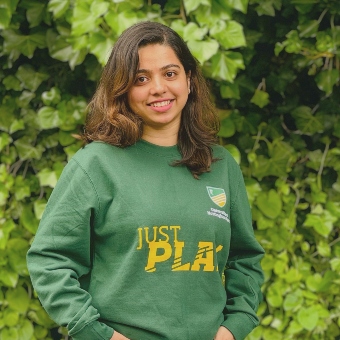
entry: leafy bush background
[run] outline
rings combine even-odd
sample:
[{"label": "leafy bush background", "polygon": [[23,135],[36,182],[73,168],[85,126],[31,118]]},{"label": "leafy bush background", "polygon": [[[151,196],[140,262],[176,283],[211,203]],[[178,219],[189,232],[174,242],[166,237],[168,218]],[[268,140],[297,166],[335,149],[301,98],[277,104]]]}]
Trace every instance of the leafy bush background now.
[{"label": "leafy bush background", "polygon": [[262,264],[265,271],[264,300],[259,309],[261,324],[247,339],[335,339],[340,333],[340,238],[339,231],[340,209],[340,95],[339,91],[340,3],[336,0],[225,0],[172,0],[166,1],[122,0],[0,0],[0,152],[0,336],[2,340],[50,339],[50,329],[55,326],[42,309],[32,289],[25,262],[25,257],[48,198],[65,164],[81,145],[73,136],[80,131],[87,103],[94,91],[101,69],[116,38],[125,28],[138,21],[148,19],[166,23],[182,35],[197,58],[202,63],[205,76],[209,79],[213,96],[221,117],[220,143],[230,150],[242,167],[252,208],[256,236],[267,251]]}]

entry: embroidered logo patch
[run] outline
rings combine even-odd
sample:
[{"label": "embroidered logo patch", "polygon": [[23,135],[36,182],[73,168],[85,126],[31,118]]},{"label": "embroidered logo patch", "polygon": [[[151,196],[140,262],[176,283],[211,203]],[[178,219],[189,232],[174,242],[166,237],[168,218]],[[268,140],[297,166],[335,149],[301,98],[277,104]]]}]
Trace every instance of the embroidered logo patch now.
[{"label": "embroidered logo patch", "polygon": [[209,196],[214,203],[220,207],[224,207],[226,203],[226,195],[224,189],[218,188],[210,187],[206,186]]}]

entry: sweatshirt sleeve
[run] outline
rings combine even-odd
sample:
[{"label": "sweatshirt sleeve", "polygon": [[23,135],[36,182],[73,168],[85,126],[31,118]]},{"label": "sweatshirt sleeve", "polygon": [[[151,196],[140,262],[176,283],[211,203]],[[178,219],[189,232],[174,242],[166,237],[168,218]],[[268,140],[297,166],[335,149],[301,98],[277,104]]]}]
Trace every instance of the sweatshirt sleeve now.
[{"label": "sweatshirt sleeve", "polygon": [[231,233],[230,252],[225,273],[225,283],[227,295],[227,299],[225,313],[225,319],[222,325],[230,330],[233,334],[236,340],[242,340],[260,323],[256,314],[259,303],[262,299],[261,286],[263,282],[263,273],[260,264],[260,262],[264,254],[264,250],[257,241],[254,235],[251,212],[242,174],[237,164],[237,172],[238,181],[232,182],[237,184],[234,189],[230,212],[231,224]]},{"label": "sweatshirt sleeve", "polygon": [[65,168],[59,180],[50,197],[32,245],[27,255],[27,263],[33,286],[43,306],[52,319],[59,325],[66,326],[73,340],[108,340],[112,337],[113,329],[97,320],[100,316],[96,308],[91,305],[91,297],[87,291],[82,288],[82,283],[89,277],[91,268],[91,223],[100,209],[100,202],[94,186],[87,174],[75,161],[71,160]]}]

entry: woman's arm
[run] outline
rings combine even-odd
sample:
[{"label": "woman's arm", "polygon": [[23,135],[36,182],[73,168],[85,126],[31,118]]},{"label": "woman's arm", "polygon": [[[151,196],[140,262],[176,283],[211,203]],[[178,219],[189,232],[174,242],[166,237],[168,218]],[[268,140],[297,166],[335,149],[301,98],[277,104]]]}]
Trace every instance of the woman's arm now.
[{"label": "woman's arm", "polygon": [[234,182],[233,191],[231,197],[231,207],[230,211],[231,231],[230,252],[225,273],[225,286],[227,294],[227,299],[225,313],[225,321],[221,324],[231,332],[236,340],[244,339],[259,323],[256,313],[259,303],[262,299],[261,286],[263,282],[263,273],[260,264],[264,251],[254,236],[250,207],[246,191],[242,174],[237,165],[236,177]]},{"label": "woman's arm", "polygon": [[87,278],[91,270],[91,226],[90,222],[94,219],[100,208],[99,202],[95,188],[85,172],[75,161],[71,160],[64,170],[49,200],[38,229],[37,233],[27,256],[27,263],[33,285],[43,306],[52,319],[60,325],[66,326],[70,334],[74,340],[108,340],[112,337],[113,329],[97,320],[100,316],[96,308],[92,307],[92,298],[82,285]]}]

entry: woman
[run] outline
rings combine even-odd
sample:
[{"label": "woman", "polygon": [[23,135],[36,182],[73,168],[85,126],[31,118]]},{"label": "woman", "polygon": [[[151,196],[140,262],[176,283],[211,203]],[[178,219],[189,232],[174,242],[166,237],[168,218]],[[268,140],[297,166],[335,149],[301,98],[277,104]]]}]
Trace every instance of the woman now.
[{"label": "woman", "polygon": [[263,250],[254,237],[249,206],[241,171],[229,153],[224,148],[214,144],[218,123],[210,102],[208,90],[195,60],[181,38],[171,29],[158,23],[142,22],[127,29],[115,44],[90,107],[84,135],[86,146],[75,155],[65,168],[50,198],[35,238],[27,257],[32,282],[45,309],[58,324],[66,326],[73,340],[127,340],[158,340],[162,339],[179,340],[217,340],[242,339],[259,323],[255,313],[261,296],[262,272],[259,263],[263,255]]}]

